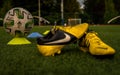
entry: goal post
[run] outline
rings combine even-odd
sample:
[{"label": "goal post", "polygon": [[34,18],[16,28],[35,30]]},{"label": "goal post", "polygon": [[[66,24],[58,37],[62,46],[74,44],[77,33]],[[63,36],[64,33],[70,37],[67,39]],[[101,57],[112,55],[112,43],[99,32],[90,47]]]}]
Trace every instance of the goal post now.
[{"label": "goal post", "polygon": [[70,18],[72,19],[68,19],[68,25],[72,25],[81,24],[81,18]]}]

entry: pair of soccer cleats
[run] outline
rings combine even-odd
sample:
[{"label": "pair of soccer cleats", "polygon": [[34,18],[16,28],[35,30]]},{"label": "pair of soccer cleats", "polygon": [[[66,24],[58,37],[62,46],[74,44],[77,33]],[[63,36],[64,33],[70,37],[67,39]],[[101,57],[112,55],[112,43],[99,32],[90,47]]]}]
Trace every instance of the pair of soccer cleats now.
[{"label": "pair of soccer cleats", "polygon": [[106,44],[101,40],[100,39],[95,33],[91,32],[87,32],[88,28],[88,24],[86,23],[82,23],[84,24],[74,25],[76,26],[61,27],[57,27],[52,29],[47,35],[43,37],[37,38],[37,46],[41,54],[43,54],[45,56],[54,56],[56,53],[59,54],[61,53],[61,49],[66,45],[72,43],[77,40],[79,39],[79,43],[80,49],[81,50],[85,52],[89,52],[93,55],[111,55],[115,53],[115,50],[113,48]]}]

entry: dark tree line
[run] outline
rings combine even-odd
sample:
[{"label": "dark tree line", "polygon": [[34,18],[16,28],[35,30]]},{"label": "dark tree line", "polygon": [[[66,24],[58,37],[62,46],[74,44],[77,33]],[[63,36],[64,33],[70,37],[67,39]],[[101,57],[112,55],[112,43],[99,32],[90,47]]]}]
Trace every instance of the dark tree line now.
[{"label": "dark tree line", "polygon": [[[6,12],[12,8],[17,7],[21,7],[28,10],[28,11],[32,13],[32,15],[37,16],[38,14],[38,0],[23,0],[25,1],[21,0],[1,0],[0,3],[1,3],[0,7],[1,5],[0,10],[0,17],[4,18],[3,17],[5,16]],[[48,20],[53,24],[55,20],[56,21],[59,23],[60,23],[61,19],[61,10],[60,3],[61,5],[61,0],[40,0],[40,7],[41,13],[41,17],[43,17]],[[64,20],[67,20],[69,17],[74,18],[74,15],[72,15],[76,12],[79,12],[80,14],[80,8],[79,10],[80,4],[76,1],[78,0],[64,0]]]},{"label": "dark tree line", "polygon": [[[114,17],[120,15],[120,1],[118,0],[86,0],[84,1],[85,7],[84,9],[80,9],[80,3],[77,2],[77,0],[64,0],[64,19],[66,23],[67,19],[72,18],[82,18],[82,22],[85,22],[97,24],[107,24],[108,20],[109,20]],[[38,14],[38,0],[1,0],[0,3],[0,17],[4,18],[5,15],[7,11],[14,7],[21,7],[28,10],[28,11],[32,13],[32,15],[37,16]],[[60,24],[61,20],[61,10],[60,6],[61,0],[40,0],[41,2],[40,1],[41,12],[41,16],[50,21],[51,23],[52,24],[53,24],[55,20],[56,21]],[[119,18],[117,19],[111,23],[115,24],[119,24],[120,22],[119,23]]]},{"label": "dark tree line", "polygon": [[[105,24],[111,19],[115,17],[120,15],[120,3],[119,5],[120,1],[118,0],[85,0],[85,6],[86,4],[85,11],[89,16],[90,22],[97,24]],[[119,24],[119,22],[120,24],[119,19],[115,20],[111,23],[115,24]]]}]

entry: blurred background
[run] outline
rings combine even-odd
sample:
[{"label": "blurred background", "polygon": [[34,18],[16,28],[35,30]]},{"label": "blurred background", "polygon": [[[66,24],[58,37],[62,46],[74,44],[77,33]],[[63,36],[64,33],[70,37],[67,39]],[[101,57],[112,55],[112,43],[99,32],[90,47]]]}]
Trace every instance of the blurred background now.
[{"label": "blurred background", "polygon": [[[39,25],[39,22],[37,21],[40,21],[40,25],[55,25],[53,24],[61,25],[67,23],[68,25],[68,20],[71,19],[76,19],[80,20],[80,23],[86,22],[92,24],[120,24],[119,18],[120,16],[120,0],[23,0],[1,0],[0,3],[0,26],[4,25],[2,23],[2,22],[5,16],[5,15],[8,11],[9,10],[15,7],[21,7],[29,11],[34,17],[34,19],[35,25]],[[40,20],[39,18],[40,16]]]}]

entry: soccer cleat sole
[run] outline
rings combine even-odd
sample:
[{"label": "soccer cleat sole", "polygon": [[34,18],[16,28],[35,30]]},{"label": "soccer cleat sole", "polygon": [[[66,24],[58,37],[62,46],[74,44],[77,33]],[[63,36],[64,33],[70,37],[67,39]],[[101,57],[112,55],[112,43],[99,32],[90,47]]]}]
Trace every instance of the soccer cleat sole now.
[{"label": "soccer cleat sole", "polygon": [[65,46],[63,45],[37,45],[39,52],[44,56],[54,56],[56,54],[60,54],[61,53],[61,49]]}]

